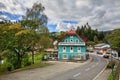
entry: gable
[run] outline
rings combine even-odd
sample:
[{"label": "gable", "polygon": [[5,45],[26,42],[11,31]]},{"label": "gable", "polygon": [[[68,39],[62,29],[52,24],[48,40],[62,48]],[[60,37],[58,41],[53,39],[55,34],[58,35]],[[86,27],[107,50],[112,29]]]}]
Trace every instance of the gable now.
[{"label": "gable", "polygon": [[84,42],[79,36],[75,35],[67,35],[60,41],[63,42]]}]

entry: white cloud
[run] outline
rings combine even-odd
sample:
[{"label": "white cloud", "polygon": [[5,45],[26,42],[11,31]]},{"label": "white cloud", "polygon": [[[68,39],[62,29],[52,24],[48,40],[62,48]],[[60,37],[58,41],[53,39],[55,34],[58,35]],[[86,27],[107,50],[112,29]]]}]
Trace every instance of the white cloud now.
[{"label": "white cloud", "polygon": [[61,31],[69,31],[71,29],[76,29],[76,26],[78,25],[74,24],[61,22],[57,24],[56,29],[56,30]]},{"label": "white cloud", "polygon": [[34,3],[38,1],[42,3],[46,10],[45,9],[45,14],[47,15],[50,20],[49,20],[48,24],[58,24],[56,28],[56,29],[61,31],[62,30],[68,30],[68,28],[72,28],[73,27],[68,27],[67,24],[62,23],[62,20],[74,20],[79,22],[79,25],[83,25],[88,22],[91,26],[92,28],[100,30],[106,30],[118,28],[120,25],[120,6],[120,0],[28,0],[0,0],[0,10],[3,11],[9,12],[13,14],[25,14],[26,8],[31,8],[33,4]]},{"label": "white cloud", "polygon": [[0,0],[0,3],[6,7],[0,7],[0,11],[3,11],[8,12],[12,14],[17,14],[24,15],[25,13],[26,8],[31,8],[33,4],[34,3],[38,1],[39,0],[28,0],[30,1],[24,0]]}]

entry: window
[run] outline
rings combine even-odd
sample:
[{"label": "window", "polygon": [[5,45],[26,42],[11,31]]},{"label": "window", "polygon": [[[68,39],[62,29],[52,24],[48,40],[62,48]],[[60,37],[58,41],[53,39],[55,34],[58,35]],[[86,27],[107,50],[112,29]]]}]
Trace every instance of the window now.
[{"label": "window", "polygon": [[65,42],[67,43],[68,41],[66,38]]},{"label": "window", "polygon": [[70,41],[71,42],[73,42],[72,38]]},{"label": "window", "polygon": [[70,47],[70,52],[73,52],[73,47]]},{"label": "window", "polygon": [[78,40],[76,40],[76,43],[78,43]]},{"label": "window", "polygon": [[70,38],[73,38],[73,36],[70,36]]},{"label": "window", "polygon": [[79,46],[78,48],[78,52],[81,52],[81,48]]},{"label": "window", "polygon": [[63,47],[63,52],[66,52],[66,47]]}]

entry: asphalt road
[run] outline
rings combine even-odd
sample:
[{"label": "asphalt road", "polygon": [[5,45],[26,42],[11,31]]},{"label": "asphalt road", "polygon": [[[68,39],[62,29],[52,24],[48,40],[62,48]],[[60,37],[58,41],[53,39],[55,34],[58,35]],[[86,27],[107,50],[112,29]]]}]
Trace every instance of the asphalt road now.
[{"label": "asphalt road", "polygon": [[27,70],[22,71],[8,74],[4,75],[2,75],[0,76],[0,80],[93,80],[94,76],[95,78],[97,74],[103,70],[103,69],[107,63],[107,61],[101,57],[100,57],[96,55],[91,54],[92,59],[93,58],[92,62],[91,60],[89,60],[83,63],[66,62],[57,61],[53,64],[55,65],[48,66],[43,68],[39,68]]},{"label": "asphalt road", "polygon": [[49,79],[46,80],[93,80],[105,67],[107,63],[107,61],[103,58],[96,55],[92,55],[90,56],[94,59],[89,63],[81,66],[68,71],[57,75]]}]

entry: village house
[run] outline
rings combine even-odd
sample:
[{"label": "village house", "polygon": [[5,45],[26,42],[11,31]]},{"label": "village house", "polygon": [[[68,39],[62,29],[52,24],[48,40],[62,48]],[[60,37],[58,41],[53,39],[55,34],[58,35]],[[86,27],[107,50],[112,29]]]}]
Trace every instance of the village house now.
[{"label": "village house", "polygon": [[82,37],[79,36],[74,30],[70,30],[70,31],[65,34],[67,35],[64,35],[62,39],[58,42],[58,60],[74,60],[72,59],[77,60],[86,60],[86,46],[85,42]]}]

